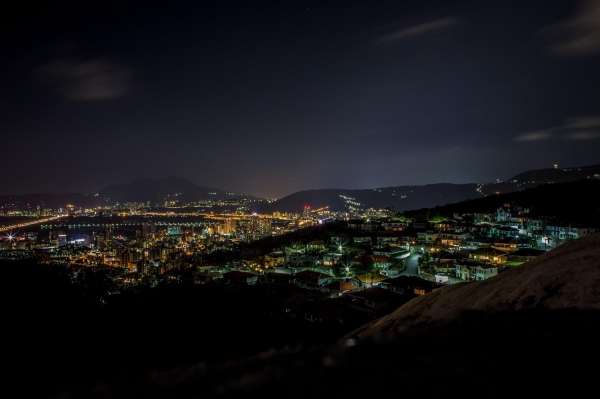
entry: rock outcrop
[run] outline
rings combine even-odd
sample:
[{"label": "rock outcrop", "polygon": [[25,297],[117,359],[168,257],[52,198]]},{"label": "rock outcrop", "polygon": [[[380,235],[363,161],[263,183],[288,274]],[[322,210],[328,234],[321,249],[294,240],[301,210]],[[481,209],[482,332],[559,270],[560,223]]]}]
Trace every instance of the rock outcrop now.
[{"label": "rock outcrop", "polygon": [[397,335],[415,328],[426,328],[431,323],[445,323],[454,321],[465,312],[483,312],[488,313],[511,312],[529,309],[564,310],[583,309],[592,310],[600,310],[600,235],[591,235],[565,244],[519,267],[511,268],[490,279],[474,282],[457,284],[445,286],[427,295],[412,300],[389,315],[365,325],[349,334],[345,339],[353,338],[357,340],[377,340],[394,339]]}]

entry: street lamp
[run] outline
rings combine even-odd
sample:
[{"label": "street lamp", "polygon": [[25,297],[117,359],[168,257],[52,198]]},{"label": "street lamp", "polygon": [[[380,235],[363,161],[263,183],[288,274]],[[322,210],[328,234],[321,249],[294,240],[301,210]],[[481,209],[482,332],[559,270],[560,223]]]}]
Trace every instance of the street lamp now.
[{"label": "street lamp", "polygon": [[12,230],[9,234],[8,232],[7,235],[9,243],[9,250],[12,250],[12,243],[15,238],[16,237],[12,234]]}]

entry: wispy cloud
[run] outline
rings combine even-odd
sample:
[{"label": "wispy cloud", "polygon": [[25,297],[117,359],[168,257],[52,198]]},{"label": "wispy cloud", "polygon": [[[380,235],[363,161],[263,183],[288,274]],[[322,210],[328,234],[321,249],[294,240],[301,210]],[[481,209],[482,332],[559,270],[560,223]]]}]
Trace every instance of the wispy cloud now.
[{"label": "wispy cloud", "polygon": [[586,55],[600,52],[600,0],[585,0],[580,6],[575,14],[564,20],[558,23],[545,28],[538,33],[541,35],[551,37],[557,41],[548,49],[553,53],[562,56],[573,56]]},{"label": "wispy cloud", "polygon": [[582,116],[569,119],[560,125],[546,129],[530,132],[523,133],[513,138],[513,141],[535,141],[554,138],[560,138],[570,140],[586,140],[595,139],[600,137],[600,117],[592,116]]},{"label": "wispy cloud", "polygon": [[84,61],[79,59],[69,58],[61,58],[49,62],[37,69],[37,74],[41,81],[66,99],[77,101],[87,101],[111,99],[120,97],[128,93],[131,88],[132,70],[125,65],[109,58],[102,58]]},{"label": "wispy cloud", "polygon": [[583,131],[579,132],[576,132],[567,134],[565,138],[572,140],[585,140],[594,139],[600,137],[600,132],[596,131]]},{"label": "wispy cloud", "polygon": [[546,139],[554,137],[554,134],[551,128],[547,130],[543,130],[531,132],[524,133],[518,136],[513,139],[515,141],[533,141]]},{"label": "wispy cloud", "polygon": [[397,41],[419,36],[430,33],[438,33],[446,30],[456,25],[460,22],[459,18],[453,17],[442,18],[433,20],[397,30],[382,36],[374,40],[372,44],[380,44]]},{"label": "wispy cloud", "polygon": [[568,129],[579,129],[596,128],[600,127],[600,117],[589,116],[585,117],[581,117],[571,118],[568,123],[563,126]]}]

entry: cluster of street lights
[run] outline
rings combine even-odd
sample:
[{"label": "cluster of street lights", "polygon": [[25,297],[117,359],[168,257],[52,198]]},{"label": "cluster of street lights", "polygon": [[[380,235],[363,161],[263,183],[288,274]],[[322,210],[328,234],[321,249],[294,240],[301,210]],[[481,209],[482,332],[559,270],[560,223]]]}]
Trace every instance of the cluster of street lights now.
[{"label": "cluster of street lights", "polygon": [[9,245],[12,249],[12,243],[15,239],[17,237],[13,235],[11,231],[10,233],[7,233],[9,244]]}]

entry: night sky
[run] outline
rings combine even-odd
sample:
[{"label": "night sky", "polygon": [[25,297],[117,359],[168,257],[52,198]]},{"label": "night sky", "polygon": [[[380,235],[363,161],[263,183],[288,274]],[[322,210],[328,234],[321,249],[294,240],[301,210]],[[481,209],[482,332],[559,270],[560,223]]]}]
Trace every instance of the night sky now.
[{"label": "night sky", "polygon": [[348,1],[218,1],[118,2],[82,1],[69,6],[29,3],[2,12],[0,74],[0,153],[3,163],[0,194],[94,192],[110,184],[175,175],[201,185],[275,199],[302,190],[322,188],[356,189],[444,182],[459,183],[490,183],[532,169],[600,164],[600,1]]}]

